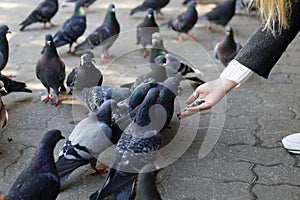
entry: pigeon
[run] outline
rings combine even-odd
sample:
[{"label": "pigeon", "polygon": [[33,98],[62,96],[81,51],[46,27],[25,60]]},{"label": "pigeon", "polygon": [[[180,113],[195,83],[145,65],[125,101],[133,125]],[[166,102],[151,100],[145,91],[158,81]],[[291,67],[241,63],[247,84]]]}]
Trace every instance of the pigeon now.
[{"label": "pigeon", "polygon": [[52,200],[56,199],[60,189],[60,184],[58,175],[54,160],[53,151],[58,141],[64,138],[59,130],[54,129],[47,132],[43,137],[28,167],[25,168],[17,178],[7,195],[8,199],[17,200],[35,200],[39,199],[48,200]]},{"label": "pigeon", "polygon": [[226,67],[230,61],[234,58],[241,49],[242,47],[242,45],[234,40],[234,36],[233,29],[229,26],[228,25],[225,29],[225,37],[219,42],[215,45],[214,51],[214,55],[217,59],[221,61],[222,64]]},{"label": "pigeon", "polygon": [[65,69],[65,65],[58,55],[55,45],[54,45],[52,36],[48,33],[45,37],[45,50],[38,61],[36,67],[36,75],[37,77],[42,83],[47,90],[47,97],[43,100],[47,103],[50,99],[51,101],[50,87],[54,90],[56,97],[55,103],[54,103],[56,106],[60,104],[59,97],[60,90],[61,91],[66,91],[66,90],[63,83],[66,75]]},{"label": "pigeon", "polygon": [[96,86],[89,88],[84,88],[82,92],[82,104],[86,106],[90,111],[95,112],[99,109],[103,102],[110,99],[114,99],[117,103],[129,97],[131,93],[129,89],[117,87],[115,86],[101,85],[103,86]]},{"label": "pigeon", "polygon": [[101,170],[96,169],[97,159],[100,153],[101,153],[113,144],[111,140],[114,134],[111,129],[112,119],[112,110],[116,108],[116,100],[106,100],[100,107],[97,113],[89,112],[88,117],[79,122],[70,135],[62,149],[59,155],[59,157],[56,163],[57,170],[62,184],[66,181],[69,175],[76,169],[81,166],[85,165],[90,164],[93,169],[98,172],[101,172]]},{"label": "pigeon", "polygon": [[[226,26],[235,14],[236,4],[236,0],[228,0],[218,5],[210,11],[203,15],[198,18],[198,22],[200,19],[200,22],[203,18],[209,21],[218,25]],[[211,24],[209,24],[208,27],[209,31],[211,28]]]},{"label": "pigeon", "polygon": [[175,77],[179,78],[181,80],[189,80],[198,84],[199,85],[200,85],[206,82],[199,77],[199,72],[197,73],[198,70],[195,69],[182,62],[177,58],[173,55],[169,53],[165,54],[167,55],[161,55],[155,58],[155,62],[158,64],[162,64],[165,68],[166,67],[167,76],[170,77],[174,76]]},{"label": "pigeon", "polygon": [[2,128],[6,126],[8,119],[8,113],[3,102],[1,97],[2,95],[2,93],[7,93],[6,88],[5,90],[4,84],[1,80],[0,82],[0,93],[1,91],[0,100],[0,127]]},{"label": "pigeon", "polygon": [[23,82],[16,81],[9,78],[4,75],[0,74],[0,81],[2,81],[6,90],[5,92],[0,90],[1,96],[4,96],[10,93],[15,92],[21,92],[32,93],[32,90],[28,89],[25,83]]},{"label": "pigeon", "polygon": [[67,86],[71,88],[69,94],[72,94],[72,90],[81,91],[85,88],[87,88],[95,86],[101,86],[101,85],[103,81],[103,76],[100,70],[95,67],[93,57],[94,59],[94,55],[92,51],[88,51],[82,55],[80,60],[80,64],[79,67],[74,68],[71,72],[67,77],[67,81],[66,82]]},{"label": "pigeon", "polygon": [[9,55],[9,46],[8,41],[6,35],[7,33],[11,33],[8,26],[6,25],[0,25],[0,73],[4,69],[8,61]]},{"label": "pigeon", "polygon": [[115,14],[115,6],[114,4],[110,4],[107,11],[105,18],[101,26],[100,26],[96,29],[81,43],[76,46],[74,52],[75,53],[82,50],[89,49],[93,49],[98,46],[100,48],[101,56],[101,60],[104,64],[105,60],[105,56],[112,56],[108,54],[108,50],[116,40],[117,39],[120,32],[120,26]]},{"label": "pigeon", "polygon": [[[78,0],[64,0],[62,3],[62,7],[71,6],[75,6],[75,5]],[[79,0],[83,3],[84,7],[85,7],[87,8],[95,2],[97,0]]]},{"label": "pigeon", "polygon": [[163,15],[160,10],[168,4],[170,0],[159,0],[161,1],[153,0],[144,0],[141,5],[140,5],[136,7],[130,11],[130,15],[132,15],[138,12],[145,11],[149,8],[151,8],[155,11],[156,11],[157,14]]},{"label": "pigeon", "polygon": [[134,200],[160,200],[162,199],[156,187],[156,178],[158,171],[154,165],[152,164],[147,164],[141,169],[138,175],[137,182],[136,195]]},{"label": "pigeon", "polygon": [[150,54],[148,63],[150,71],[138,76],[135,81],[136,82],[121,85],[121,87],[130,88],[130,90],[134,90],[136,88],[141,84],[145,83],[149,83],[162,82],[167,79],[167,76],[166,69],[163,65],[159,65],[155,62],[155,58],[160,55],[164,55],[168,52],[165,49],[163,42],[162,35],[158,32],[156,32],[152,34],[152,47],[150,51]]},{"label": "pigeon", "polygon": [[33,10],[25,20],[20,23],[21,29],[20,27],[20,31],[23,31],[25,28],[33,23],[40,22],[44,23],[44,29],[47,29],[46,23],[48,22],[51,26],[51,27],[56,26],[50,22],[52,21],[51,20],[57,12],[58,10],[58,0],[44,0]]},{"label": "pigeon", "polygon": [[153,14],[153,10],[152,8],[148,8],[146,17],[144,19],[141,23],[137,25],[137,30],[136,34],[137,42],[136,44],[140,44],[143,46],[144,52],[144,57],[147,57],[148,55],[146,48],[147,45],[152,45],[152,34],[156,32],[159,32],[159,28],[156,22]]},{"label": "pigeon", "polygon": [[149,121],[155,118],[150,114],[150,108],[154,105],[159,94],[159,90],[156,88],[151,88],[148,92],[137,114],[135,121],[132,121],[126,128],[119,141],[118,141],[115,153],[110,164],[110,168],[103,185],[101,188],[90,196],[90,200],[95,200],[102,199],[111,195],[114,195],[114,199],[119,200],[125,200],[130,198],[133,184],[137,177],[140,168],[146,164],[148,160],[152,162],[154,158],[152,154],[160,148],[160,139],[158,136],[158,131],[154,125],[159,120]]},{"label": "pigeon", "polygon": [[[173,30],[178,32],[179,36],[178,35],[178,40],[182,42],[183,41],[181,36],[180,33],[184,33],[188,34],[189,31],[193,28],[196,23],[198,19],[198,15],[197,11],[195,7],[197,3],[196,1],[190,1],[188,4],[187,10],[181,14],[174,18],[168,21],[167,26],[168,24],[168,28],[170,28]],[[189,34],[190,37],[194,39],[195,39],[195,36],[191,34]]]},{"label": "pigeon", "polygon": [[72,53],[71,48],[74,42],[76,42],[79,37],[85,32],[86,28],[86,17],[82,2],[78,1],[75,6],[73,15],[68,19],[64,22],[63,26],[59,29],[53,37],[53,41],[55,46],[57,48],[64,45],[69,44],[69,49],[68,53]]},{"label": "pigeon", "polygon": [[116,151],[110,164],[110,168],[107,176],[101,189],[97,191],[90,196],[91,200],[101,199],[114,194],[115,199],[120,199],[124,200],[129,199],[133,186],[133,184],[137,177],[139,171],[145,164],[152,163],[156,159],[157,153],[161,146],[161,139],[160,132],[168,125],[170,117],[173,115],[174,107],[174,102],[176,95],[171,91],[179,89],[175,86],[178,86],[179,80],[173,77],[168,80],[168,82],[163,83],[166,85],[153,84],[153,86],[147,93],[137,112],[134,120],[126,127],[117,144]]}]

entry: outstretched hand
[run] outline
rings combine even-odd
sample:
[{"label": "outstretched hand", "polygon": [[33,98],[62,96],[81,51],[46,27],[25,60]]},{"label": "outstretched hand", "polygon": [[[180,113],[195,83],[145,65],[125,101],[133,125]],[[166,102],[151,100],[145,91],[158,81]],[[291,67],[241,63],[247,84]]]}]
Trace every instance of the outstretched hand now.
[{"label": "outstretched hand", "polygon": [[221,77],[217,79],[206,83],[199,86],[194,92],[187,100],[187,107],[185,108],[177,114],[178,118],[181,119],[185,118],[196,113],[200,111],[209,109],[213,107],[216,103],[224,97],[227,92],[228,92],[238,84],[238,83],[235,82],[231,80],[223,78],[222,79]]}]

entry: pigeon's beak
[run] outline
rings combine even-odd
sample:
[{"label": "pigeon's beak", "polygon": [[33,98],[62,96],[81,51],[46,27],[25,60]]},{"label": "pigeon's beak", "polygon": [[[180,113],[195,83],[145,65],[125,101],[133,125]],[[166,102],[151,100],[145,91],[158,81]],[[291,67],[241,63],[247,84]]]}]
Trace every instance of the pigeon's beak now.
[{"label": "pigeon's beak", "polygon": [[114,12],[115,12],[115,8],[112,8],[111,11]]},{"label": "pigeon's beak", "polygon": [[150,14],[147,15],[149,19],[150,18],[153,16]]},{"label": "pigeon's beak", "polygon": [[7,30],[7,33],[13,33],[9,30]]},{"label": "pigeon's beak", "polygon": [[65,139],[65,137],[61,135],[60,139]]},{"label": "pigeon's beak", "polygon": [[51,41],[47,41],[47,43],[46,41],[47,45],[51,46],[49,45],[51,45]]}]

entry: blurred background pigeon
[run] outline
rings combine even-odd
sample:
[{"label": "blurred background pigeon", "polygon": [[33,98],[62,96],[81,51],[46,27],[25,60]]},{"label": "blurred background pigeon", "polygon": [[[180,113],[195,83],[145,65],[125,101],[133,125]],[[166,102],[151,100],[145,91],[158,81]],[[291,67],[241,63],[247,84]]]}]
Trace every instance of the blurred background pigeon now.
[{"label": "blurred background pigeon", "polygon": [[0,73],[2,73],[2,71],[6,66],[8,61],[9,55],[9,44],[6,35],[7,33],[11,33],[8,26],[6,25],[0,25]]},{"label": "blurred background pigeon", "polygon": [[14,183],[11,188],[8,194],[8,199],[17,200],[26,199],[39,199],[52,200],[56,199],[60,189],[59,177],[57,171],[54,160],[53,151],[58,141],[64,138],[59,130],[54,129],[47,132],[43,137],[31,161],[27,167],[23,170]]},{"label": "blurred background pigeon", "polygon": [[137,25],[137,30],[136,34],[137,42],[136,44],[140,44],[143,46],[144,52],[144,57],[147,57],[149,53],[147,52],[146,47],[148,45],[152,45],[152,34],[156,32],[159,32],[159,28],[155,20],[153,10],[152,8],[148,8],[147,10],[147,14],[143,21]]},{"label": "blurred background pigeon", "polygon": [[236,4],[236,0],[228,0],[224,2],[219,4],[210,11],[206,13],[198,18],[198,21],[205,19],[209,21],[208,29],[210,30],[211,28],[211,23],[218,24],[216,25],[226,26],[235,14]]},{"label": "blurred background pigeon", "polygon": [[94,56],[93,52],[89,51],[88,51],[82,55],[80,60],[80,64],[79,67],[74,68],[67,77],[66,85],[71,88],[70,89],[69,95],[70,93],[71,95],[73,90],[80,92],[81,91],[85,88],[87,88],[95,86],[99,86],[102,84],[103,80],[103,76],[100,70],[96,68],[96,67],[93,62],[94,62]]},{"label": "blurred background pigeon", "polygon": [[54,91],[56,96],[56,98],[54,103],[56,106],[60,104],[59,97],[60,90],[61,91],[66,91],[66,88],[64,87],[64,83],[63,83],[66,75],[64,62],[61,60],[58,54],[51,35],[47,34],[45,37],[45,49],[43,53],[39,59],[36,66],[36,75],[37,77],[41,82],[47,90],[47,96],[43,101],[47,102],[51,99],[50,89],[51,87]]},{"label": "blurred background pigeon", "polygon": [[197,4],[197,2],[195,1],[190,1],[188,4],[187,10],[181,14],[174,18],[168,21],[167,26],[171,29],[178,32],[179,36],[178,35],[178,39],[181,43],[183,40],[180,34],[180,33],[184,33],[188,34],[191,38],[195,39],[195,36],[192,34],[187,33],[193,28],[196,23],[198,19],[198,13],[195,7]]},{"label": "blurred background pigeon", "polygon": [[0,127],[2,128],[7,124],[8,118],[8,113],[2,100],[2,95],[3,97],[2,93],[7,93],[6,88],[5,90],[4,84],[1,80],[0,82],[0,93],[1,91],[0,100]]},{"label": "blurred background pigeon", "polygon": [[54,44],[56,48],[57,48],[64,45],[69,44],[69,48],[68,53],[72,53],[71,48],[74,42],[76,42],[78,38],[82,35],[86,29],[86,16],[85,12],[83,8],[83,5],[81,1],[77,1],[76,5],[75,6],[73,15],[68,19],[66,20],[62,26],[56,33],[53,37]]},{"label": "blurred background pigeon", "polygon": [[93,49],[98,46],[100,50],[101,54],[101,61],[106,63],[105,58],[106,57],[111,57],[108,52],[108,50],[116,40],[118,37],[119,32],[120,34],[120,26],[115,14],[115,6],[114,4],[110,4],[103,22],[102,25],[95,30],[81,43],[76,46],[74,52],[81,51],[87,49]]},{"label": "blurred background pigeon", "polygon": [[225,29],[225,37],[219,42],[215,45],[214,51],[214,55],[217,59],[221,61],[224,66],[226,67],[230,61],[234,58],[241,49],[242,48],[241,44],[235,41],[234,36],[233,29],[229,26],[228,25]]},{"label": "blurred background pigeon", "polygon": [[156,178],[158,171],[155,166],[156,165],[151,164],[147,164],[141,169],[138,175],[137,182],[136,195],[134,199],[135,200],[161,200],[161,197],[156,187]]},{"label": "blurred background pigeon", "polygon": [[28,26],[33,23],[39,22],[44,23],[44,29],[47,29],[46,23],[50,23],[50,27],[56,26],[55,25],[51,23],[51,20],[58,10],[58,0],[44,0],[33,10],[25,20],[20,23],[20,27],[21,25],[20,31],[22,31]]},{"label": "blurred background pigeon", "polygon": [[97,1],[95,0],[63,0],[62,5],[62,7],[71,6],[75,6],[75,5],[77,1],[81,1],[85,8],[89,8],[89,6],[93,4],[93,3]]},{"label": "blurred background pigeon", "polygon": [[111,140],[114,134],[111,129],[112,119],[112,110],[116,108],[116,100],[106,100],[100,107],[97,113],[89,112],[89,116],[76,125],[65,144],[62,150],[56,163],[57,170],[60,178],[61,184],[63,184],[72,172],[79,167],[85,165],[90,164],[93,169],[97,172],[101,173],[106,172],[101,169],[97,169],[96,167],[98,155],[113,144]]},{"label": "blurred background pigeon", "polygon": [[163,15],[160,10],[168,4],[170,0],[158,0],[160,1],[154,0],[144,0],[140,5],[134,8],[130,11],[130,15],[132,15],[138,12],[146,11],[148,8],[152,8],[157,14]]},{"label": "blurred background pigeon", "polygon": [[0,81],[2,81],[6,90],[6,92],[0,91],[2,97],[10,93],[15,92],[21,92],[32,93],[32,90],[28,89],[26,85],[26,83],[13,80],[7,77],[2,74],[0,74]]}]

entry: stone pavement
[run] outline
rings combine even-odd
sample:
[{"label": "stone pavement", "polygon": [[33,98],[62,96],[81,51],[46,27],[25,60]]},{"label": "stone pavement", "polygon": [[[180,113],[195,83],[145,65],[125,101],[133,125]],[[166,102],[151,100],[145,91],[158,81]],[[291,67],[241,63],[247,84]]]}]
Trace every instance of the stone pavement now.
[{"label": "stone pavement", "polygon": [[[166,152],[166,157],[170,156],[172,164],[167,165],[158,175],[158,187],[163,199],[200,199],[233,200],[264,199],[280,200],[284,199],[295,200],[300,199],[300,157],[289,153],[282,148],[281,139],[285,136],[300,130],[300,93],[299,56],[300,40],[299,35],[285,52],[267,81],[255,75],[244,84],[233,91],[215,108],[180,122],[174,117],[167,132],[183,132],[183,137],[179,138],[176,148],[182,147],[182,152],[172,159],[172,152]],[[18,31],[18,23],[22,21],[40,0],[21,0],[17,1],[3,0],[0,4],[0,23],[8,25],[13,33],[9,35],[10,51],[10,58],[4,74],[15,74],[17,80],[24,81],[33,90],[33,94],[15,93],[2,97],[9,113],[8,125],[0,131],[0,190],[7,192],[14,181],[30,160],[42,135],[50,129],[59,129],[67,137],[75,126],[68,123],[73,120],[79,120],[86,116],[87,110],[78,104],[72,105],[72,97],[62,94],[63,104],[56,107],[42,102],[41,98],[46,95],[46,91],[35,76],[35,65],[40,55],[39,53],[44,43],[44,36],[48,33],[55,33],[57,28],[46,30],[40,29],[43,24],[34,24],[23,32]],[[142,1],[136,0],[115,0],[115,5],[122,32],[117,41],[109,51],[116,57],[107,64],[100,64],[99,53],[95,50],[97,65],[104,75],[104,84],[117,84],[131,82],[136,75],[145,69],[145,60],[135,44],[135,27],[145,14],[141,12],[129,18],[129,10]],[[205,28],[205,24],[199,23],[191,32],[196,35],[196,42],[188,39],[182,43],[177,42],[177,34],[170,31],[162,31],[166,48],[171,52],[180,56],[201,71],[206,81],[216,78],[224,67],[212,57],[213,47],[224,35],[217,31],[210,33]],[[70,178],[57,199],[85,199],[101,185],[105,175],[93,176],[89,165],[77,170]],[[236,40],[244,44],[249,36],[261,24],[259,20],[246,16],[240,10],[230,23],[235,31]],[[100,0],[91,7],[87,17],[88,28],[81,40],[101,23],[107,7],[110,2],[106,0]],[[172,0],[164,10],[164,21],[184,10],[179,0]],[[67,46],[59,48],[59,52],[67,67],[67,72],[79,64],[79,57],[66,55]],[[73,8],[61,8],[53,19],[53,23],[61,25],[65,19],[72,14]],[[178,100],[176,107],[177,112],[184,104],[185,97],[192,93],[192,89],[183,83],[183,94]],[[199,13],[203,13],[213,6],[206,0],[207,6],[198,6]],[[64,142],[60,141],[55,150],[55,158]]]}]

